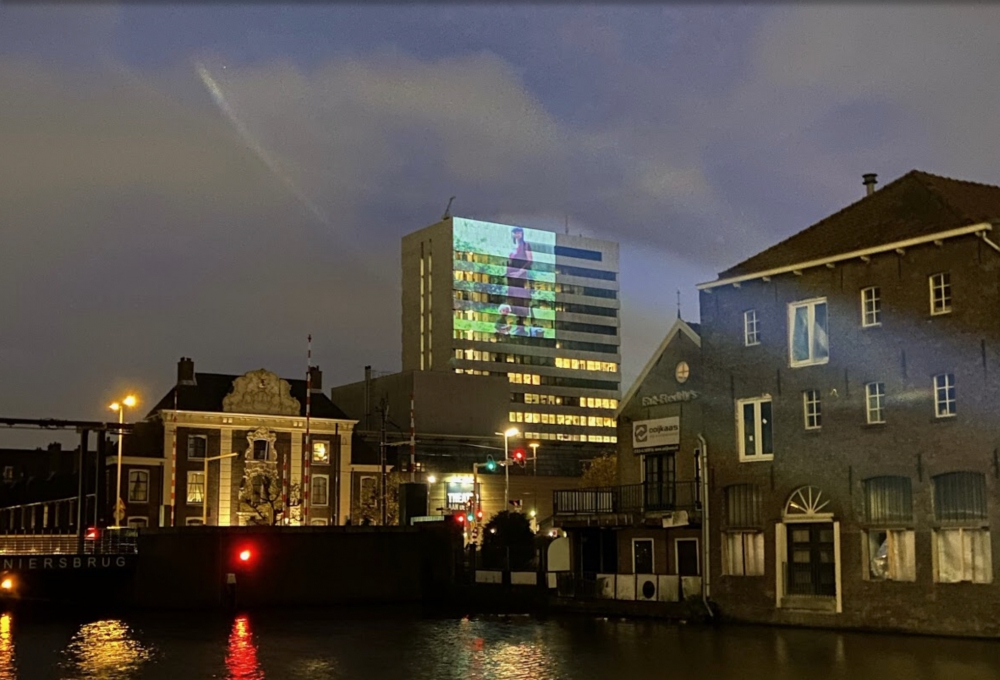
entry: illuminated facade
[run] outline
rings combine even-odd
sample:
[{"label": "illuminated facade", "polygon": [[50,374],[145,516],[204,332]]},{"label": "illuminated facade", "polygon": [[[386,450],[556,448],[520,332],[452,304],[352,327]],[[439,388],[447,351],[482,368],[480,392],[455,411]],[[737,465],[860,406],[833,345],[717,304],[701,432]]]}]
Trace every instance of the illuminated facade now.
[{"label": "illuminated facade", "polygon": [[607,448],[616,442],[615,414],[620,394],[620,360],[617,243],[521,227],[452,217],[404,237],[402,244],[402,312],[403,370],[436,371],[507,377],[510,391],[509,421],[529,439],[582,444],[586,449]]}]

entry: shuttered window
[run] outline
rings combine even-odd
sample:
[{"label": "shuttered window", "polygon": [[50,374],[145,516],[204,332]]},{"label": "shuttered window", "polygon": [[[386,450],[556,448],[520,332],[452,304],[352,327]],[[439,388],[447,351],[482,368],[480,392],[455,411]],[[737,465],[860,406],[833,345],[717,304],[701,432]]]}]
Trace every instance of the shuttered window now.
[{"label": "shuttered window", "polygon": [[987,495],[985,477],[982,473],[962,471],[943,474],[934,477],[934,500],[935,520],[942,522],[979,522],[987,520]]},{"label": "shuttered window", "polygon": [[728,528],[757,528],[763,526],[762,513],[762,497],[759,487],[753,484],[728,485],[725,489],[726,517]]},{"label": "shuttered window", "polygon": [[865,502],[865,520],[870,524],[880,525],[904,523],[911,522],[913,518],[911,482],[910,478],[899,476],[881,476],[868,479],[864,481]]}]

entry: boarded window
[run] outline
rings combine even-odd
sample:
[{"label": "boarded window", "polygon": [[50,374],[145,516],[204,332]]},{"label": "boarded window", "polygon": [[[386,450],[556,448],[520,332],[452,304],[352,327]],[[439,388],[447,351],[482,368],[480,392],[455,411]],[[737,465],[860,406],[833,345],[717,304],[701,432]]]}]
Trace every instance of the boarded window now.
[{"label": "boarded window", "polygon": [[864,480],[865,511],[865,520],[871,524],[880,524],[905,523],[913,521],[911,481],[908,477],[894,476],[882,476]]},{"label": "boarded window", "polygon": [[753,484],[739,484],[725,487],[726,519],[728,528],[753,528],[762,527],[762,497],[759,487]]},{"label": "boarded window", "polygon": [[952,472],[934,477],[934,500],[935,520],[942,522],[978,522],[987,520],[987,497],[985,477],[982,473],[970,472]]}]

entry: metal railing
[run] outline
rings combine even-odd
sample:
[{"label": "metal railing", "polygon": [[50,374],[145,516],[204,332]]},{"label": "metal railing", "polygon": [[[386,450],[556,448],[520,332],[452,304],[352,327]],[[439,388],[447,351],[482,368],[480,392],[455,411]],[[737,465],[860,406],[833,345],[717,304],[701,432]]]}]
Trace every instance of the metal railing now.
[{"label": "metal railing", "polygon": [[553,492],[553,515],[582,515],[623,514],[696,509],[700,507],[698,484],[695,480],[661,484],[650,484],[644,483],[618,486],[581,489],[557,490]]},{"label": "metal railing", "polygon": [[[78,555],[78,536],[74,534],[56,534],[13,533],[0,536],[0,556],[7,555]],[[99,530],[85,538],[83,542],[83,554],[122,555],[138,553],[138,530],[134,528],[106,528]]]}]

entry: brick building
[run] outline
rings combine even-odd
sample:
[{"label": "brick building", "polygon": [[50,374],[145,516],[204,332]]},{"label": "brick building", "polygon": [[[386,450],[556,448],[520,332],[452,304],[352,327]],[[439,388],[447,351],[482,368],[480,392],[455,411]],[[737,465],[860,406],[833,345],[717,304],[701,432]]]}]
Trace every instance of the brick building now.
[{"label": "brick building", "polygon": [[[284,478],[288,475],[289,524],[344,524],[350,513],[356,472],[376,466],[352,459],[354,421],[346,417],[323,393],[321,371],[312,368],[308,451],[306,443],[306,380],[285,380],[263,368],[241,376],[194,372],[194,362],[184,357],[178,364],[177,382],[137,426],[134,435],[125,437],[122,494],[126,507],[124,523],[135,526],[200,525],[205,515],[209,524],[280,523],[283,513]],[[109,489],[114,489],[115,457],[108,455]],[[304,483],[307,463],[309,467],[309,483]]]},{"label": "brick building", "polygon": [[560,594],[581,597],[658,602],[672,602],[701,595],[702,531],[700,496],[700,464],[696,456],[702,427],[700,397],[703,381],[697,325],[677,319],[622,401],[616,416],[618,429],[618,485],[613,487],[557,490],[554,495],[554,524],[565,531],[569,546],[569,573],[559,577]]},{"label": "brick building", "polygon": [[866,176],[867,196],[835,214],[720,274],[716,281],[700,285],[704,427],[708,448],[712,515],[711,596],[725,614],[743,620],[825,626],[845,626],[967,634],[1000,635],[994,604],[1000,590],[992,559],[1000,509],[997,502],[1000,425],[991,413],[1000,395],[1000,251],[994,231],[1000,217],[1000,188],[912,171],[876,192],[873,175]]}]

